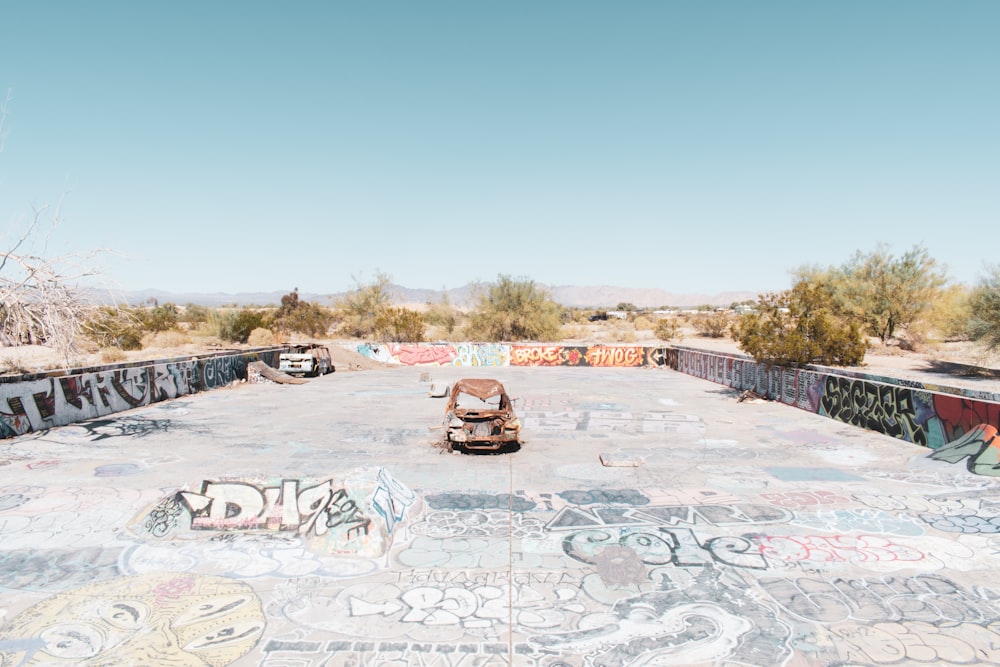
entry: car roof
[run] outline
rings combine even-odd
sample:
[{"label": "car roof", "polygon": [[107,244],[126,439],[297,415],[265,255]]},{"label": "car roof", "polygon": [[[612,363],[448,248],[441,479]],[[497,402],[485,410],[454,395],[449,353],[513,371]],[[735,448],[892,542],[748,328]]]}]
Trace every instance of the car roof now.
[{"label": "car roof", "polygon": [[452,388],[453,395],[462,392],[483,400],[506,393],[502,383],[494,379],[480,378],[465,378],[455,382]]}]

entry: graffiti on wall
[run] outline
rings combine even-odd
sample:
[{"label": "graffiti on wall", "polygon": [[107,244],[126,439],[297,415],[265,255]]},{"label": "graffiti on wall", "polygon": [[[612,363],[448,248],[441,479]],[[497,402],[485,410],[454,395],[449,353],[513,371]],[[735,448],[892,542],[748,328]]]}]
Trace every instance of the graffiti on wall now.
[{"label": "graffiti on wall", "polygon": [[661,347],[596,345],[592,346],[574,346],[534,344],[526,345],[491,343],[435,344],[380,344],[364,343],[356,347],[356,352],[382,362],[404,365],[504,366],[563,366],[610,367],[669,366],[676,355],[669,350]]},{"label": "graffiti on wall", "polygon": [[70,375],[32,378],[18,382],[0,383],[0,439],[73,423],[228,385],[235,381],[247,378],[247,363],[258,359],[276,367],[279,352],[275,350],[180,360],[121,368],[102,368]]},{"label": "graffiti on wall", "polygon": [[1000,403],[969,396],[932,391],[917,382],[890,384],[853,375],[841,376],[811,368],[796,369],[773,366],[769,368],[750,359],[688,349],[677,350],[677,371],[726,385],[740,391],[750,390],[786,404],[845,423],[871,430],[932,449],[931,458],[954,463],[964,462],[971,472],[1000,477],[1000,440],[996,437],[1000,424]]}]

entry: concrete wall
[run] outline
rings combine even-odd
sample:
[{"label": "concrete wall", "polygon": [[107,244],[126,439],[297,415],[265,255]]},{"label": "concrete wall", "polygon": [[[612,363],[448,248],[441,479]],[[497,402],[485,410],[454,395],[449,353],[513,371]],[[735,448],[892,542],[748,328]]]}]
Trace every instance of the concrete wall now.
[{"label": "concrete wall", "polygon": [[671,353],[670,365],[678,371],[728,386],[739,391],[749,390],[773,400],[839,421],[875,431],[933,449],[932,458],[958,463],[964,461],[969,470],[978,474],[1000,476],[1000,394],[865,374],[824,367],[789,368],[759,364],[748,357],[676,346]]},{"label": "concrete wall", "polygon": [[381,344],[365,343],[349,348],[384,363],[408,365],[479,366],[571,366],[614,367],[665,366],[668,348],[658,347],[619,345],[568,346],[559,344],[456,343],[413,344],[393,343]]},{"label": "concrete wall", "polygon": [[173,359],[54,371],[44,373],[0,377],[0,439],[94,418],[177,397],[228,385],[233,382],[247,379],[247,363],[260,360],[275,368],[284,346],[240,352],[228,351],[215,354]]}]

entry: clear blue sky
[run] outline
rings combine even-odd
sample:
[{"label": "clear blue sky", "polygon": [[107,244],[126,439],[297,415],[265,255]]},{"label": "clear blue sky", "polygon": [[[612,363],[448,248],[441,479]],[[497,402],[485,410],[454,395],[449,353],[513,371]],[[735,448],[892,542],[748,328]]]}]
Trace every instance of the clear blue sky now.
[{"label": "clear blue sky", "polygon": [[383,271],[405,287],[440,289],[507,274],[547,285],[606,285],[661,288],[678,293],[778,290],[790,286],[789,270],[805,264],[838,265],[884,241],[897,255],[919,243],[959,282],[971,284],[1000,253],[1000,4],[995,0],[623,2],[558,1],[466,2],[14,2],[4,3],[0,59],[0,90],[11,90],[0,162],[0,231],[10,233],[25,221],[33,205],[62,200],[63,221],[49,243],[50,252],[110,248],[100,265],[121,290],[153,288],[177,292],[342,291]]}]

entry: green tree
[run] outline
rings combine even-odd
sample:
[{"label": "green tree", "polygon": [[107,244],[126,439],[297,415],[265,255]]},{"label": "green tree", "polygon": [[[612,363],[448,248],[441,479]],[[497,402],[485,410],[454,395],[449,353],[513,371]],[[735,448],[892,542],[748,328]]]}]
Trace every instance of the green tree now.
[{"label": "green tree", "polygon": [[971,318],[970,305],[971,290],[967,286],[956,284],[944,287],[922,322],[926,329],[922,334],[929,334],[936,339],[948,341],[961,340],[967,340],[969,336],[968,325]]},{"label": "green tree", "polygon": [[491,284],[480,294],[477,307],[470,315],[465,334],[472,339],[487,341],[558,340],[561,323],[561,306],[551,300],[549,293],[535,284],[533,280],[500,275],[496,283]]},{"label": "green tree", "polygon": [[968,333],[970,338],[981,343],[990,351],[1000,349],[1000,265],[992,265],[987,267],[987,271],[974,288],[969,299],[970,316],[968,326]]},{"label": "green tree", "polygon": [[359,278],[355,278],[356,288],[341,297],[335,304],[335,314],[339,321],[338,332],[347,336],[361,338],[375,334],[377,320],[391,305],[393,297],[391,277],[379,271],[372,282],[362,283]]},{"label": "green tree", "polygon": [[742,350],[761,363],[794,366],[809,364],[852,366],[860,364],[864,357],[865,347],[859,326],[854,322],[838,316],[831,307],[832,301],[831,286],[827,283],[802,280],[785,292],[760,295],[756,311],[741,315],[733,327],[733,335]]},{"label": "green tree", "polygon": [[906,329],[928,312],[946,281],[946,276],[924,248],[915,246],[898,258],[892,255],[885,244],[879,244],[874,252],[868,253],[857,252],[851,261],[833,273],[835,308],[861,323],[884,343],[900,329]]}]

